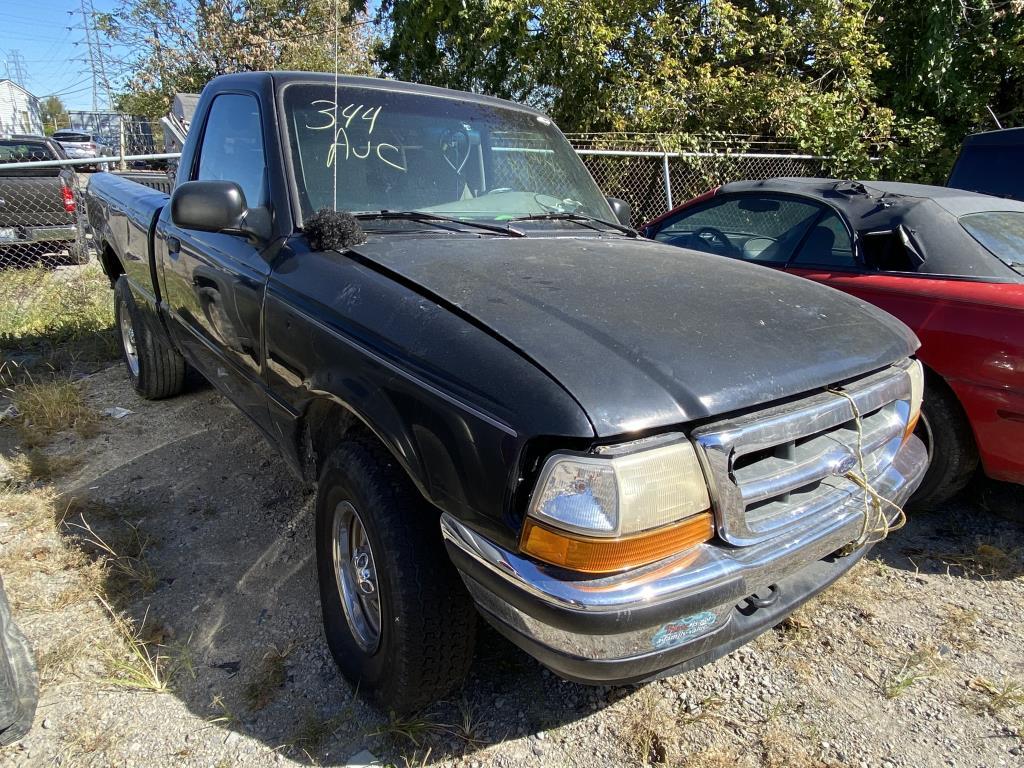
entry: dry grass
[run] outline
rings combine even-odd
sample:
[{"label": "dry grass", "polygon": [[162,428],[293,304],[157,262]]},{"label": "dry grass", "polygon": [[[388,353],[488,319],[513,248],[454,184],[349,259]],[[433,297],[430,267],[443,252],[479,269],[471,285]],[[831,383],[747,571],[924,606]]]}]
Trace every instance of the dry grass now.
[{"label": "dry grass", "polygon": [[10,388],[10,396],[17,411],[14,424],[23,445],[28,448],[35,448],[47,444],[56,433],[74,429],[81,437],[90,437],[97,432],[99,417],[97,412],[86,403],[78,386],[69,380],[62,378],[53,378],[45,380],[32,378]]},{"label": "dry grass", "polygon": [[43,482],[48,482],[65,475],[82,465],[82,457],[78,455],[53,455],[34,448],[24,454],[18,455],[11,463],[12,469],[27,480]]},{"label": "dry grass", "polygon": [[1013,579],[1024,575],[1024,549],[1014,543],[978,539],[973,549],[966,552],[928,552],[913,550],[910,554],[928,558],[944,563],[948,566],[958,569],[968,576],[983,579]]},{"label": "dry grass", "polygon": [[825,764],[815,756],[812,749],[806,744],[805,740],[782,727],[777,726],[766,729],[759,738],[760,756],[760,765],[766,768],[816,768]]},{"label": "dry grass", "polygon": [[273,646],[262,658],[256,670],[245,687],[244,696],[247,706],[254,711],[262,709],[270,703],[284,685],[286,680],[286,659],[294,649],[294,644],[290,643],[281,648]]},{"label": "dry grass", "polygon": [[82,638],[76,634],[56,641],[45,648],[37,651],[37,664],[40,680],[43,685],[66,679],[74,674],[82,655],[83,647]]},{"label": "dry grass", "polygon": [[879,686],[886,699],[894,699],[904,694],[909,688],[922,682],[932,680],[939,676],[946,666],[946,663],[937,649],[933,646],[928,645],[917,650],[905,657],[899,667],[881,680]]},{"label": "dry grass", "polygon": [[996,714],[1024,707],[1024,683],[1010,678],[995,682],[983,677],[977,677],[968,682],[968,688],[980,695],[974,702],[975,708],[992,714]]},{"label": "dry grass", "polygon": [[216,714],[207,718],[207,722],[213,725],[220,725],[230,728],[235,728],[241,725],[241,720],[227,704],[224,700],[222,694],[215,694],[212,698],[210,706]]},{"label": "dry grass", "polygon": [[133,620],[115,611],[101,595],[97,596],[112,620],[120,642],[120,648],[104,649],[110,673],[102,682],[118,687],[161,693],[169,691],[171,675],[167,656],[161,653],[159,645],[146,640],[146,617],[138,628]]},{"label": "dry grass", "polygon": [[352,710],[350,706],[333,717],[326,718],[315,712],[309,712],[298,727],[291,735],[283,746],[300,751],[312,762],[322,745],[352,719]]},{"label": "dry grass", "polygon": [[951,604],[944,607],[941,626],[937,635],[953,649],[962,653],[966,653],[976,650],[980,647],[980,636],[976,626],[981,616],[977,610],[959,605]]},{"label": "dry grass", "polygon": [[628,752],[642,764],[660,765],[668,763],[673,760],[676,746],[676,720],[667,707],[656,686],[644,686],[630,701],[631,706],[623,719],[618,734]]},{"label": "dry grass", "polygon": [[158,580],[155,572],[146,559],[146,552],[153,540],[140,530],[138,526],[128,521],[122,521],[127,530],[115,547],[97,533],[83,515],[79,514],[80,523],[68,523],[69,527],[80,530],[79,540],[86,548],[91,549],[106,573],[108,582],[104,590],[109,594],[148,594],[156,588]]}]

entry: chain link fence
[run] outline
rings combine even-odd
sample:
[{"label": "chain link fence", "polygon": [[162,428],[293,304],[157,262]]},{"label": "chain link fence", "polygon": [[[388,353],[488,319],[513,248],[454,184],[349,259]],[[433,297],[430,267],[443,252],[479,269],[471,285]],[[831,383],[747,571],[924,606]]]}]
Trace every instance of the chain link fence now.
[{"label": "chain link fence", "polygon": [[824,175],[828,158],[794,153],[770,152],[677,152],[641,150],[614,150],[577,147],[577,151],[599,186],[606,195],[623,199],[632,206],[632,224],[637,226],[683,202],[721,184],[742,179],[765,179],[779,177],[807,177]]},{"label": "chain link fence", "polygon": [[[0,164],[0,270],[62,267],[85,264],[95,258],[87,208],[86,188],[93,173],[76,170],[83,166],[92,169],[92,161],[47,161]],[[130,170],[115,172],[128,178],[169,194],[173,186],[169,173],[160,171]],[[148,155],[141,158],[143,162],[166,161],[167,155]],[[125,156],[128,168],[132,156]],[[113,157],[113,161],[118,164],[122,157]]]},{"label": "chain link fence", "polygon": [[[669,151],[651,148],[651,140],[610,141],[599,138],[574,136],[569,138],[599,187],[607,195],[623,199],[632,206],[634,227],[682,202],[720,184],[739,179],[763,179],[781,176],[815,176],[824,174],[828,158],[799,154],[778,145],[753,145],[753,151],[736,151],[735,145],[709,145],[706,151]],[[81,265],[94,256],[84,193],[91,174],[77,170],[88,165],[88,160],[0,164],[0,269]],[[521,137],[509,136],[496,150],[492,181],[496,187],[523,188],[519,180],[545,178],[550,183],[547,192],[555,198],[568,196],[575,183],[549,156],[551,151],[522,144]],[[168,154],[119,155],[109,159],[112,171],[168,194],[174,180],[168,171],[143,169],[166,168],[177,156]]]},{"label": "chain link fence", "polygon": [[87,228],[84,216],[84,190],[79,174],[70,169],[52,168],[16,175],[0,174],[0,269],[25,268],[36,266],[52,267],[87,263],[89,259]]}]

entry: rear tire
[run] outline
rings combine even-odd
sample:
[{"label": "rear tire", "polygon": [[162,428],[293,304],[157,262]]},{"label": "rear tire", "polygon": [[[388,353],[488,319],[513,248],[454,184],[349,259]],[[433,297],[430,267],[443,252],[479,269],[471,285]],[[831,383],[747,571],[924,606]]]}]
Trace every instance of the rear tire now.
[{"label": "rear tire", "polygon": [[126,277],[122,274],[115,284],[115,321],[120,334],[123,359],[133,388],[144,398],[154,400],[177,395],[183,390],[185,377],[185,361],[180,354],[150,332],[143,321]]},{"label": "rear tire", "polygon": [[921,484],[908,503],[911,508],[930,512],[949,500],[958,493],[968,484],[978,465],[978,454],[970,424],[957,398],[944,382],[929,375],[926,381],[921,417],[915,433],[924,442],[929,454],[929,465]]},{"label": "rear tire", "polygon": [[434,702],[462,683],[472,660],[477,620],[473,603],[445,551],[440,531],[438,511],[425,501],[390,454],[368,436],[360,436],[341,443],[325,462],[318,486],[316,520],[316,551],[323,621],[328,644],[339,668],[360,694],[368,696],[383,709],[403,713],[416,711]]}]

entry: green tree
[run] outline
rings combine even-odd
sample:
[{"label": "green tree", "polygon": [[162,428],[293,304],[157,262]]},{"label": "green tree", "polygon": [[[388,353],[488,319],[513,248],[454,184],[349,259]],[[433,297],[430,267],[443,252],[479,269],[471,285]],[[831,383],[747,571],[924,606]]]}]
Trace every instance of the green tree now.
[{"label": "green tree", "polygon": [[[166,113],[175,92],[198,92],[214,76],[237,71],[278,69],[333,71],[335,63],[334,4],[329,0],[125,0],[111,13],[97,14],[97,28],[111,40],[129,48],[132,52],[131,76],[117,106],[127,112],[155,117]],[[368,73],[373,70],[369,58],[370,39],[366,22],[344,4],[339,19],[337,54],[340,72]]]},{"label": "green tree", "polygon": [[45,134],[50,135],[60,128],[65,128],[70,126],[70,120],[65,106],[59,97],[51,95],[42,100],[40,111]]},{"label": "green tree", "polygon": [[376,49],[377,59],[384,71],[397,77],[486,92],[532,103],[548,110],[565,129],[580,131],[626,131],[775,136],[794,141],[802,150],[834,156],[835,172],[865,175],[897,166],[904,151],[925,152],[935,141],[934,127],[926,121],[908,125],[891,109],[878,103],[875,75],[889,66],[889,57],[870,26],[873,0],[533,0],[384,0],[380,18],[389,25],[390,37]]},{"label": "green tree", "polygon": [[901,0],[882,0],[873,8],[875,33],[889,54],[890,65],[874,74],[879,91],[879,100],[908,122],[927,121],[939,134],[939,151],[930,157],[923,175],[939,182],[948,171],[956,149],[965,133],[998,127],[992,113],[1007,127],[1024,122],[1024,15],[1018,0],[976,0],[970,3],[948,0],[919,0],[911,4]]}]

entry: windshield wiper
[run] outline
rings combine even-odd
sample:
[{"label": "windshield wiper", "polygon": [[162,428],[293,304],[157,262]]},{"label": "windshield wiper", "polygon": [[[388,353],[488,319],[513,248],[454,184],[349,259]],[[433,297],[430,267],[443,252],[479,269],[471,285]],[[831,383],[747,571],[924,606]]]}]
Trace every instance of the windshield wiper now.
[{"label": "windshield wiper", "polygon": [[581,213],[565,212],[550,212],[550,213],[527,215],[512,218],[508,221],[568,221],[580,224],[596,231],[603,231],[593,224],[599,224],[617,230],[631,237],[639,237],[637,231],[630,227]]},{"label": "windshield wiper", "polygon": [[452,231],[463,231],[454,227],[445,227],[440,222],[445,222],[459,225],[463,227],[467,226],[511,237],[526,237],[525,233],[520,230],[510,226],[499,226],[422,211],[396,211],[383,210],[370,212],[360,212],[353,214],[357,219],[364,220],[380,219],[385,220],[405,220],[430,224]]}]

